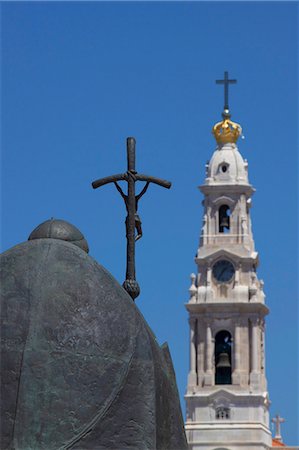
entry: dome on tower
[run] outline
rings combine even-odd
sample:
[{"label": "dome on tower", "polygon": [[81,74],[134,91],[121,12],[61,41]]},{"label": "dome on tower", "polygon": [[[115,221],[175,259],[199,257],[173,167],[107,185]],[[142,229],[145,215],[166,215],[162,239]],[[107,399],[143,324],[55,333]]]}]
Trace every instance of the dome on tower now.
[{"label": "dome on tower", "polygon": [[207,165],[206,181],[206,185],[230,185],[249,185],[247,167],[248,169],[248,163],[241,155],[236,144],[237,140],[242,134],[242,130],[241,125],[230,120],[231,115],[228,109],[224,109],[222,114],[223,120],[215,124],[212,131],[217,143],[217,147],[210,161]]},{"label": "dome on tower", "polygon": [[216,149],[207,167],[207,176],[206,183],[209,184],[249,184],[247,169],[248,165],[246,160],[244,160],[237,148],[236,144],[232,143],[227,143]]}]

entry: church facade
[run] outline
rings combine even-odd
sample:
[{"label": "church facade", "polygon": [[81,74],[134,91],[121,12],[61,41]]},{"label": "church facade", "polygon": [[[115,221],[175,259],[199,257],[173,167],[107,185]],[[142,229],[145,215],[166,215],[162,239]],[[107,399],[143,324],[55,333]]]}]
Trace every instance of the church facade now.
[{"label": "church facade", "polygon": [[197,273],[191,275],[190,299],[186,306],[189,314],[190,336],[190,366],[186,396],[186,432],[190,450],[259,450],[272,448],[272,439],[269,427],[269,400],[265,367],[265,317],[269,311],[266,305],[262,280],[257,277],[258,254],[255,248],[250,216],[251,198],[255,190],[248,179],[248,162],[244,160],[237,147],[237,141],[242,133],[241,126],[231,121],[228,105],[226,83],[224,111],[222,115],[223,120],[214,126],[213,133],[217,143],[217,147],[206,167],[206,178],[200,189],[204,196],[203,205],[203,222],[199,245],[195,260],[197,267]]}]

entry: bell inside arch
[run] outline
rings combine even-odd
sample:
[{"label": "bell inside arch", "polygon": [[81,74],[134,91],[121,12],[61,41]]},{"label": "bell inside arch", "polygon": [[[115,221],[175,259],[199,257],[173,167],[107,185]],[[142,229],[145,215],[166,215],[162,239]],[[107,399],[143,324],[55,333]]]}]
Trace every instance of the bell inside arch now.
[{"label": "bell inside arch", "polygon": [[216,371],[215,384],[231,384],[231,368],[230,357],[228,353],[220,353],[217,359],[216,367]]},{"label": "bell inside arch", "polygon": [[219,232],[223,233],[228,232],[229,232],[230,228],[230,209],[228,205],[221,205],[219,209]]},{"label": "bell inside arch", "polygon": [[229,218],[226,216],[225,216],[221,218],[220,227],[222,228],[226,227],[224,228],[229,228]]},{"label": "bell inside arch", "polygon": [[217,370],[218,369],[224,368],[229,368],[230,370],[231,366],[230,359],[228,353],[225,353],[223,352],[219,354],[218,361],[216,365]]},{"label": "bell inside arch", "polygon": [[231,384],[232,380],[231,353],[231,342],[232,344],[231,334],[226,330],[222,330],[217,333],[215,337],[215,385],[227,384]]}]

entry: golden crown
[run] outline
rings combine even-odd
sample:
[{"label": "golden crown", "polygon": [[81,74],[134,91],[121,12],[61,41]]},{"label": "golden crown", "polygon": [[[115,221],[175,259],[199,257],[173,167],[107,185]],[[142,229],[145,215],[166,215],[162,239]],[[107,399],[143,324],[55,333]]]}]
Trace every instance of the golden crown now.
[{"label": "golden crown", "polygon": [[242,129],[240,125],[231,121],[228,116],[224,116],[223,120],[214,125],[212,132],[213,133],[218,144],[232,143],[236,143],[239,137],[242,133]]}]

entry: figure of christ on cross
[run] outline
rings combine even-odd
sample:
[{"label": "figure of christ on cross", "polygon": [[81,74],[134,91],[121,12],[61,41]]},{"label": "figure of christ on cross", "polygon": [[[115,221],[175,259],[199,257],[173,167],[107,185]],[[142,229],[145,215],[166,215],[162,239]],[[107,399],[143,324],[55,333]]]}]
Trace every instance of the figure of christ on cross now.
[{"label": "figure of christ on cross", "polygon": [[[106,177],[92,182],[92,187],[95,189],[109,183],[114,183],[114,184],[124,200],[127,212],[126,222],[127,254],[127,259],[126,278],[123,284],[124,289],[127,291],[134,301],[140,293],[140,289],[136,280],[135,261],[135,242],[142,237],[142,232],[141,221],[137,213],[138,206],[138,202],[148,189],[150,182],[169,189],[172,184],[168,181],[160,179],[155,177],[137,173],[135,169],[135,150],[136,140],[132,137],[127,138],[127,139],[127,172],[122,174],[118,174]],[[135,181],[146,181],[145,185],[139,194],[135,195]],[[128,192],[126,196],[117,181],[126,181],[128,185]],[[135,228],[137,232],[135,236]]]},{"label": "figure of christ on cross", "polygon": [[[142,236],[142,223],[138,214],[137,215],[138,206],[138,202],[140,198],[144,195],[150,183],[149,180],[139,194],[135,196],[135,226],[137,233],[135,237],[135,241],[139,240]],[[128,202],[128,196],[124,194],[124,193],[118,183],[115,180],[114,184],[124,200],[126,207],[128,213],[129,200]],[[128,216],[127,215],[126,221],[128,220]]]}]

